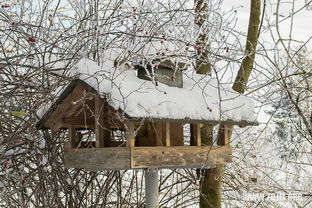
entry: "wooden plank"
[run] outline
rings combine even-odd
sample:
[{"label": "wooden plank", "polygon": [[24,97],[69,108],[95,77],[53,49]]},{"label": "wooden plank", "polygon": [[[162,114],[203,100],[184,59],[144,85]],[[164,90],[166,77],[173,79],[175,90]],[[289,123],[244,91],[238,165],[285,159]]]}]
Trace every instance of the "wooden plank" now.
[{"label": "wooden plank", "polygon": [[155,142],[155,145],[152,146],[165,146],[163,145],[167,142],[164,143],[163,141],[163,137],[166,137],[166,132],[164,135],[163,132],[163,128],[167,128],[162,124],[164,123],[151,123],[152,127],[150,134],[149,140],[153,140],[154,138]]},{"label": "wooden plank", "polygon": [[75,106],[74,105],[74,104],[78,106],[77,107],[81,105],[81,102],[75,104],[75,102],[83,99],[84,97],[84,93],[87,89],[88,91],[87,87],[79,85],[73,89],[73,90],[63,101],[62,103],[57,106],[57,107],[44,124],[44,126],[51,128],[54,126],[55,126],[60,129],[61,125],[56,124],[60,122],[61,122],[62,118],[66,113],[68,111]]},{"label": "wooden plank", "polygon": [[191,136],[191,142],[190,140],[191,146],[201,146],[201,139],[200,124],[190,124]]},{"label": "wooden plank", "polygon": [[228,145],[230,142],[231,137],[233,128],[231,127],[233,126],[224,125],[220,125],[219,130],[219,137],[217,143],[217,144],[222,146],[223,145]]},{"label": "wooden plank", "polygon": [[97,96],[96,94],[95,99],[95,130],[96,142],[96,146],[97,148],[102,147],[104,147],[104,138],[105,134],[104,129],[104,123],[101,114],[101,108],[103,107],[102,104],[101,99],[98,94]]},{"label": "wooden plank", "polygon": [[76,132],[75,128],[71,125],[69,126],[69,130],[68,134],[70,147],[73,148],[74,147],[74,143],[76,134]]},{"label": "wooden plank", "polygon": [[94,99],[95,99],[95,126],[96,144],[96,148],[103,147],[109,143],[110,141],[110,128],[107,121],[105,121],[105,113],[107,113],[104,100],[98,95],[96,95]]},{"label": "wooden plank", "polygon": [[166,122],[165,125],[165,146],[171,146],[170,141],[170,137],[171,139],[170,134],[170,123]]},{"label": "wooden plank", "polygon": [[128,147],[108,148],[87,148],[79,149],[72,151],[66,143],[64,150],[64,164],[66,168],[74,168],[97,169],[104,169],[108,170],[123,169],[130,169],[130,150]]},{"label": "wooden plank", "polygon": [[77,126],[94,126],[94,118],[83,118],[77,117],[73,117],[71,118],[62,118],[62,124],[63,124],[62,126],[76,125]]},{"label": "wooden plank", "polygon": [[127,146],[130,147],[134,147],[135,145],[135,132],[134,130],[135,126],[134,122],[131,122],[127,121],[126,124],[127,125],[126,132]]},{"label": "wooden plank", "polygon": [[184,146],[184,138],[183,125],[178,123],[170,123],[170,141],[171,146]]},{"label": "wooden plank", "polygon": [[232,160],[232,148],[228,145],[224,146],[215,147],[207,146],[193,146],[159,147],[136,147],[131,150],[131,168],[198,168],[213,164],[221,164],[233,161]]}]

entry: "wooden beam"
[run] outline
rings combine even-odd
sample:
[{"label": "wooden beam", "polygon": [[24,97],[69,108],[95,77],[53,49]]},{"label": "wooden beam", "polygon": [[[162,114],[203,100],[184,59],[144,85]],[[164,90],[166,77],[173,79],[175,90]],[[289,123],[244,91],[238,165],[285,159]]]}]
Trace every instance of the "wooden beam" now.
[{"label": "wooden beam", "polygon": [[96,143],[96,147],[98,148],[103,147],[107,144],[105,144],[105,139],[107,143],[108,143],[110,139],[110,132],[109,127],[107,122],[105,122],[104,114],[105,112],[105,104],[103,99],[98,95],[96,95],[95,98],[95,127]]},{"label": "wooden beam", "polygon": [[62,121],[62,126],[71,125],[87,126],[91,126],[94,125],[94,118],[83,118],[77,117],[73,117],[71,118],[63,118]]},{"label": "wooden beam", "polygon": [[171,146],[170,139],[170,123],[166,122],[165,125],[165,146]]},{"label": "wooden beam", "polygon": [[228,145],[230,142],[231,137],[233,128],[231,126],[225,125],[220,125],[219,130],[219,137],[217,143],[217,144],[222,146],[224,145]]},{"label": "wooden beam", "polygon": [[51,132],[56,132],[60,129],[62,128],[63,124],[61,119],[56,119],[52,122],[49,122],[48,125],[45,126],[47,126],[53,131]]},{"label": "wooden beam", "polygon": [[200,124],[190,124],[191,136],[191,142],[190,140],[191,146],[201,146],[201,139]]},{"label": "wooden beam", "polygon": [[197,168],[206,167],[212,164],[223,164],[232,161],[232,148],[228,145],[224,146],[213,147],[209,146],[188,146],[154,147],[136,147],[131,150],[131,168]]},{"label": "wooden beam", "polygon": [[74,147],[74,143],[76,135],[76,131],[74,127],[71,125],[69,127],[69,131],[68,133],[70,148],[75,148],[77,147]]},{"label": "wooden beam", "polygon": [[102,148],[83,148],[73,152],[69,142],[65,143],[64,152],[64,160],[66,168],[80,168],[106,170],[148,168],[198,168],[205,167],[212,164],[221,164],[233,161],[232,160],[232,149],[229,145],[216,147],[206,146],[201,147],[191,146],[161,147],[135,147],[131,148],[127,147],[109,148],[108,147]]},{"label": "wooden beam", "polygon": [[126,132],[127,146],[130,147],[135,147],[135,137],[134,133],[135,134],[134,130],[135,126],[134,122],[127,121],[126,124],[127,125]]},{"label": "wooden beam", "polygon": [[[56,123],[55,121],[61,122],[62,118],[66,113],[68,111],[72,108],[73,108],[73,102],[80,100],[82,100],[84,97],[84,91],[88,89],[84,86],[77,85],[73,90],[64,100],[64,101],[57,106],[57,107],[44,124],[46,126],[51,128],[51,126],[60,127],[62,126],[58,124],[54,124]],[[81,104],[77,104],[78,107]]]},{"label": "wooden beam", "polygon": [[150,146],[164,146],[166,142],[166,140],[164,144],[163,139],[165,136],[166,138],[166,132],[164,132],[166,128],[167,127],[162,124],[164,123],[151,123],[152,128],[151,129],[149,133],[149,138],[147,138],[151,141],[155,140],[155,144]]},{"label": "wooden beam", "polygon": [[68,144],[65,143],[64,152],[64,164],[66,168],[80,168],[106,170],[130,169],[130,150],[128,147],[108,148],[83,148],[76,151],[72,151]]}]

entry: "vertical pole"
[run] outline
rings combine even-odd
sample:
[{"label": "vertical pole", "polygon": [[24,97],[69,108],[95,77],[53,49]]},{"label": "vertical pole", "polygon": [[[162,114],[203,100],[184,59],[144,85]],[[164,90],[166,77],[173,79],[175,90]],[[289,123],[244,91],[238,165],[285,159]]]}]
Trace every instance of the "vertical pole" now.
[{"label": "vertical pole", "polygon": [[166,122],[165,125],[165,146],[171,146],[170,135],[170,123]]},{"label": "vertical pole", "polygon": [[95,126],[96,144],[96,148],[104,147],[104,136],[105,132],[103,128],[104,128],[104,126],[102,114],[103,109],[102,108],[102,104],[101,99],[99,95],[96,95],[95,98]]},{"label": "vertical pole", "polygon": [[157,168],[153,169],[145,169],[145,182],[146,200],[146,204],[145,208],[159,208],[159,192],[158,187],[159,183],[158,170]]},{"label": "vertical pole", "polygon": [[69,132],[68,137],[69,135],[69,141],[72,149],[73,148],[77,148],[76,145],[77,145],[75,139],[76,135],[76,131],[74,127],[72,126],[74,125],[70,125],[69,128]]},{"label": "vertical pole", "polygon": [[127,146],[130,147],[135,147],[135,137],[134,133],[135,129],[134,123],[130,121],[128,121],[126,122],[127,128],[127,139],[126,143],[127,141]]},{"label": "vertical pole", "polygon": [[201,135],[200,124],[190,124],[191,136],[191,146],[201,146]]}]

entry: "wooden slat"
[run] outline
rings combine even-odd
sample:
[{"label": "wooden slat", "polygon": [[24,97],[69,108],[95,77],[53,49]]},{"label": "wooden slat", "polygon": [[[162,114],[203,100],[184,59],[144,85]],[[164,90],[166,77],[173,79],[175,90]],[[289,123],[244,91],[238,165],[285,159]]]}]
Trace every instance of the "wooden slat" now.
[{"label": "wooden slat", "polygon": [[104,120],[102,116],[102,113],[103,103],[99,95],[96,95],[95,98],[95,128],[96,142],[96,146],[97,148],[102,147],[104,147],[105,144],[104,143],[105,132],[104,127]]},{"label": "wooden slat", "polygon": [[108,148],[89,148],[80,149],[72,151],[68,144],[66,143],[64,153],[64,164],[66,168],[75,168],[98,169],[114,170],[119,169],[130,169],[130,150],[128,147]]},{"label": "wooden slat", "polygon": [[192,124],[190,125],[191,135],[191,146],[201,146],[201,139],[200,124]]},{"label": "wooden slat", "polygon": [[170,137],[171,139],[170,134],[170,123],[166,122],[165,125],[165,146],[171,146],[170,141]]},{"label": "wooden slat", "polygon": [[68,138],[69,136],[69,142],[71,149],[74,145],[75,137],[76,136],[76,132],[75,128],[71,125],[69,127]]},{"label": "wooden slat", "polygon": [[135,145],[135,140],[134,129],[135,125],[134,122],[130,122],[128,120],[126,123],[127,126],[126,131],[127,146],[130,147],[134,147]]},{"label": "wooden slat", "polygon": [[213,164],[221,164],[233,161],[232,160],[232,148],[227,145],[226,146],[216,147],[204,146],[200,147],[194,146],[158,147],[136,147],[131,150],[131,168],[183,168],[198,168]]},{"label": "wooden slat", "polygon": [[166,133],[162,130],[166,127],[162,124],[164,123],[151,123],[152,127],[150,131],[151,131],[150,134],[150,138],[147,139],[151,140],[155,139],[155,145],[151,145],[154,146],[163,146],[165,145],[163,141],[163,138],[166,137]]}]

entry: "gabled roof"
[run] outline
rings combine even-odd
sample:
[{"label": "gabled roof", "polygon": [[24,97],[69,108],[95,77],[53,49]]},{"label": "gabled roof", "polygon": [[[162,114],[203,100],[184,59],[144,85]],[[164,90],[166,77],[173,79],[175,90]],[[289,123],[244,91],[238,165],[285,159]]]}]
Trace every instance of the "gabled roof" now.
[{"label": "gabled roof", "polygon": [[156,86],[152,82],[137,78],[135,70],[125,70],[121,71],[117,69],[113,70],[110,68],[100,67],[93,61],[86,59],[81,59],[70,71],[70,75],[77,78],[56,93],[56,97],[55,101],[44,106],[38,111],[39,117],[41,118],[38,124],[42,124],[44,121],[71,91],[76,85],[85,85],[101,96],[109,96],[111,106],[116,110],[124,112],[128,119],[136,120],[144,118],[152,119],[156,121],[162,120],[193,123],[223,123],[243,125],[252,125],[256,124],[256,120],[253,101],[245,96],[234,92],[228,85],[219,83],[214,79],[207,76],[203,76],[192,73],[184,75],[183,88],[170,87],[160,83]]}]

